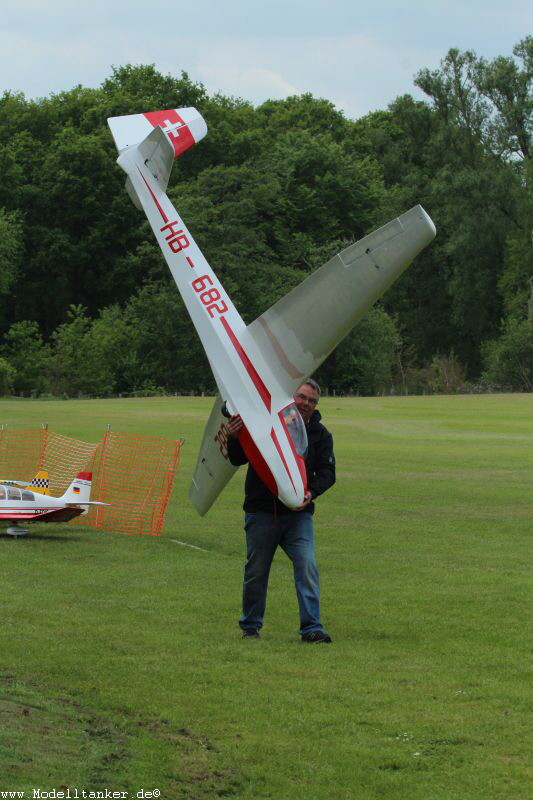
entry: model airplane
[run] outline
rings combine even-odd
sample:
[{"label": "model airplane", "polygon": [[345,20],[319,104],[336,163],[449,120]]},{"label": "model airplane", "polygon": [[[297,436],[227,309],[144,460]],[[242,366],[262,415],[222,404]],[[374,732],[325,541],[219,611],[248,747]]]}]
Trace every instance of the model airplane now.
[{"label": "model airplane", "polygon": [[117,162],[127,175],[126,188],[135,205],[145,212],[207,354],[219,392],[205,430],[189,496],[199,513],[204,515],[236,470],[229,462],[226,445],[228,435],[225,417],[239,413],[245,425],[238,436],[251,464],[281,501],[291,509],[303,505],[306,488],[305,454],[307,442],[305,426],[293,401],[293,391],[311,375],[373,304],[435,236],[434,223],[419,205],[336,255],[247,327],[165,192],[174,159],[204,136],[208,127],[194,107],[109,118],[108,122],[119,153]]},{"label": "model airplane", "polygon": [[25,489],[29,489],[35,492],[46,495],[50,495],[49,486],[49,475],[47,470],[39,470],[31,482],[15,480],[6,480],[0,479],[0,484],[7,486],[17,486]]},{"label": "model airplane", "polygon": [[[7,533],[14,536],[26,535],[27,531],[24,525],[30,522],[66,522],[76,517],[88,513],[88,505],[106,505],[97,501],[90,501],[90,497],[92,478],[92,472],[79,472],[66,491],[61,497],[53,497],[49,494],[43,494],[40,486],[32,487],[33,491],[28,488],[24,489],[13,485],[15,481],[0,483],[0,520],[5,520],[12,523],[7,529]],[[37,476],[34,480],[43,480]],[[22,527],[18,523],[25,523]]]}]

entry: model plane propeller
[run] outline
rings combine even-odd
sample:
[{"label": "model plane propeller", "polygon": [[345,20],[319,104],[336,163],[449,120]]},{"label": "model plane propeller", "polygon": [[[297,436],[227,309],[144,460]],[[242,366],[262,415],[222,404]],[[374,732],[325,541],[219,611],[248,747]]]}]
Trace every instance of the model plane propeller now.
[{"label": "model plane propeller", "polygon": [[206,135],[207,127],[201,115],[192,107],[109,118],[108,122],[119,153],[117,163],[127,173],[126,188],[135,205],[145,213],[205,349],[219,392],[206,426],[190,491],[190,500],[201,515],[207,511],[237,469],[228,462],[226,416],[239,413],[245,425],[238,436],[251,464],[276,496],[291,509],[303,504],[306,490],[305,452],[307,444],[305,426],[293,401],[293,391],[313,373],[366,312],[435,236],[435,225],[419,205],[339,253],[247,327],[165,192],[174,159]]}]

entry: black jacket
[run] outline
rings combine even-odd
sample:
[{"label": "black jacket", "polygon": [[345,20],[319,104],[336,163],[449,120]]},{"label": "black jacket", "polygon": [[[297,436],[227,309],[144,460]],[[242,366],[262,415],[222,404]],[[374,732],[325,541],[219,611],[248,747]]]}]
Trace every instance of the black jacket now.
[{"label": "black jacket", "polygon": [[[306,464],[308,489],[314,498],[326,491],[335,483],[335,459],[333,451],[333,439],[331,434],[320,421],[322,416],[316,409],[312,414],[309,423],[306,427],[308,439],[308,452],[305,460]],[[251,465],[249,464],[245,484],[245,497],[243,507],[246,512],[264,511],[272,513],[296,513],[280,502],[270,491],[259,477]],[[245,464],[248,460],[237,438],[229,436],[227,444],[229,459],[234,466]],[[304,509],[314,513],[314,503],[310,502]]]}]

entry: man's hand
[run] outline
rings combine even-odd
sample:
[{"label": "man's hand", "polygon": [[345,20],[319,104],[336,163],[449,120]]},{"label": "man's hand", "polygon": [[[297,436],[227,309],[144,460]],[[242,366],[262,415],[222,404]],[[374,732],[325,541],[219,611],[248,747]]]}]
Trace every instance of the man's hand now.
[{"label": "man's hand", "polygon": [[236,438],[243,427],[243,423],[240,415],[233,415],[228,421],[226,426],[228,432],[230,436]]},{"label": "man's hand", "polygon": [[293,509],[291,510],[298,511],[303,510],[312,500],[313,499],[312,495],[310,491],[307,491],[304,497],[304,503],[300,506]]}]

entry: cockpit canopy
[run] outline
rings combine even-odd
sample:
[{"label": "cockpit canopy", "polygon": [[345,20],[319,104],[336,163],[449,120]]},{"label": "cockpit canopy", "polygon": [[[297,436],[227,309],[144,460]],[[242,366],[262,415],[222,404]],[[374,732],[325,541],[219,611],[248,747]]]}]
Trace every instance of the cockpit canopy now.
[{"label": "cockpit canopy", "polygon": [[12,500],[35,501],[35,495],[29,491],[15,487],[0,484],[0,500]]},{"label": "cockpit canopy", "polygon": [[295,404],[291,403],[282,410],[281,414],[296,451],[303,459],[307,455],[308,442],[305,424]]}]

